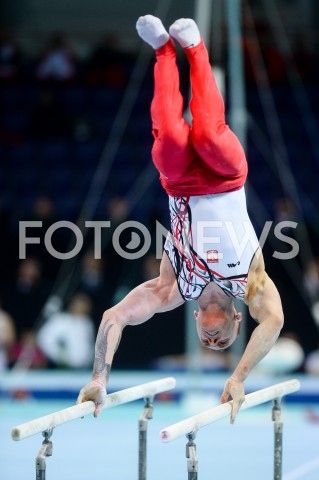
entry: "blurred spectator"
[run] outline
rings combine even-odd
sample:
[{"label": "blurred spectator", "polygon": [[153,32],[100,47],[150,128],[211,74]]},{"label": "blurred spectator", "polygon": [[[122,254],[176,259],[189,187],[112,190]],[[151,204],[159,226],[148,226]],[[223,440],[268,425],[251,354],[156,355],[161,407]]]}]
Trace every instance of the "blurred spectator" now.
[{"label": "blurred spectator", "polygon": [[[91,246],[94,241],[92,228],[88,234],[86,241],[89,249],[84,256],[82,262],[77,290],[86,294],[91,298],[93,305],[92,316],[94,320],[96,329],[98,329],[103,311],[111,306],[114,292],[121,278],[122,270],[123,265],[127,265],[127,261],[115,252],[112,241],[112,236],[114,231],[127,217],[129,209],[127,202],[123,197],[115,197],[109,202],[105,218],[111,223],[110,228],[102,228],[101,237],[102,259],[95,258],[95,252]],[[128,243],[130,239],[129,234],[124,230],[121,235],[121,241],[124,245]]]},{"label": "blurred spectator", "polygon": [[94,324],[91,317],[92,305],[89,297],[84,294],[77,294],[72,297],[66,310],[53,314],[44,324],[40,329],[37,336],[38,345],[47,356],[55,367],[62,368],[88,368],[92,366],[94,350],[95,334]]},{"label": "blurred spectator", "polygon": [[312,258],[309,262],[306,269],[304,273],[304,285],[307,293],[311,301],[312,302],[319,301],[319,258]]},{"label": "blurred spectator", "polygon": [[99,290],[104,284],[104,278],[103,261],[102,259],[94,258],[94,251],[90,251],[86,253],[83,259],[81,276],[80,283],[80,288],[84,291],[89,295]]},{"label": "blurred spectator", "polygon": [[306,358],[304,367],[306,373],[315,376],[319,376],[319,348],[317,348],[317,349],[309,353]]},{"label": "blurred spectator", "polygon": [[[185,369],[187,360],[185,354],[185,314],[184,305],[174,310],[154,315],[153,320],[140,325],[138,329],[131,329],[127,340],[128,333],[124,330],[123,335],[124,342],[128,341],[128,345],[134,345],[134,349],[120,346],[116,356],[115,362],[116,368],[152,368],[168,370]],[[160,261],[154,253],[148,253],[142,258],[135,260],[127,260],[123,262],[121,273],[113,299],[112,305],[122,300],[125,295],[137,285],[148,280],[158,277],[159,273]],[[214,370],[223,370],[229,355],[225,352],[209,352],[201,358],[203,369]],[[166,333],[169,329],[170,335]]]},{"label": "blurred spectator", "polygon": [[[287,241],[279,235],[274,232],[273,242],[273,246],[276,251],[283,253],[291,252],[295,250],[294,255],[298,258],[300,257],[302,262],[306,262],[309,257],[310,252],[305,248],[301,248],[302,245],[306,245],[308,241],[307,227],[305,223],[305,220],[300,211],[292,199],[288,197],[283,197],[278,199],[275,205],[274,217],[276,224],[274,227],[274,231],[277,226],[279,226],[281,234],[295,240],[292,245],[291,240]],[[289,222],[295,222],[295,226]],[[281,222],[287,222],[280,225]],[[296,241],[299,247],[297,249]]]},{"label": "blurred spectator", "polygon": [[79,115],[74,118],[72,130],[72,134],[74,139],[78,142],[84,142],[89,140],[94,137],[97,133],[97,131],[93,123],[84,115]]},{"label": "blurred spectator", "polygon": [[115,304],[122,300],[135,286],[142,283],[155,278],[159,276],[159,272],[161,260],[156,258],[156,254],[150,253],[141,259],[125,261],[122,267],[122,274],[119,279],[111,304]]},{"label": "blurred spectator", "polygon": [[272,375],[285,375],[300,370],[303,366],[305,356],[304,351],[295,333],[291,332],[285,332],[284,334],[280,335],[272,349],[259,363],[256,368],[256,372]]},{"label": "blurred spectator", "polygon": [[25,329],[22,333],[19,340],[15,342],[10,351],[10,358],[11,362],[15,368],[36,369],[42,369],[48,367],[48,361],[46,357],[37,344],[36,337],[34,331],[30,329]]},{"label": "blurred spectator", "polygon": [[[40,195],[34,202],[30,210],[25,213],[24,221],[35,221],[42,222],[42,227],[28,227],[26,233],[27,237],[34,237],[39,238],[39,243],[33,244],[27,244],[26,249],[26,256],[37,258],[41,264],[43,277],[49,281],[53,281],[57,273],[61,263],[61,261],[50,254],[45,245],[44,238],[47,231],[50,226],[59,220],[56,210],[56,206],[53,200],[48,195]],[[52,236],[51,241],[54,248],[58,251],[63,251],[65,248],[65,232],[61,229],[57,229]]]},{"label": "blurred spectator", "polygon": [[9,365],[9,355],[10,349],[13,345],[15,341],[15,330],[14,321],[10,315],[7,312],[0,308],[0,372],[6,369]]},{"label": "blurred spectator", "polygon": [[36,259],[32,258],[28,258],[19,263],[16,277],[12,285],[9,283],[3,287],[2,297],[3,299],[3,307],[15,320],[18,341],[24,331],[33,329],[36,323],[48,294],[48,287],[42,277],[42,270],[40,262]]},{"label": "blurred spectator", "polygon": [[30,115],[30,121],[27,130],[27,134],[33,138],[45,138],[45,139],[61,137],[70,137],[73,133],[73,120],[70,115],[58,101],[53,91],[49,90],[45,90],[40,94],[38,103],[34,108]]},{"label": "blurred spectator", "polygon": [[52,199],[46,196],[39,196],[34,203],[31,215],[31,220],[36,220],[41,221],[44,229],[45,230],[55,222],[57,221],[57,218],[54,203]]},{"label": "blurred spectator", "polygon": [[77,71],[77,58],[67,39],[63,33],[56,33],[50,39],[47,47],[38,63],[36,70],[36,77],[40,80],[59,82],[64,82],[72,80],[76,77]]},{"label": "blurred spectator", "polygon": [[155,254],[149,254],[147,255],[146,255],[143,261],[143,267],[142,274],[143,276],[142,281],[144,282],[155,278],[159,276],[160,265],[161,261],[160,259],[157,259]]},{"label": "blurred spectator", "polygon": [[283,197],[278,199],[275,205],[275,219],[277,222],[286,221],[297,221],[297,217],[298,217],[294,203],[290,198],[286,197]]},{"label": "blurred spectator", "polygon": [[[124,346],[126,341],[130,345],[134,345],[134,350],[121,345],[116,354],[115,364],[117,368],[152,368],[168,370],[182,370],[186,368],[187,360],[185,354],[185,305],[174,310],[154,315],[153,320],[140,325],[138,329],[131,329],[127,340],[128,333],[123,331]],[[130,291],[137,285],[158,276],[160,262],[152,252],[139,259],[123,261],[123,267],[112,303],[118,303]],[[224,370],[228,360],[228,352],[207,352],[205,356],[203,348],[202,369],[213,370]],[[169,329],[170,335],[166,333]]]},{"label": "blurred spectator", "polygon": [[5,28],[0,29],[0,82],[12,82],[20,79],[21,71],[22,59],[22,55],[20,49],[17,44],[13,37],[11,32]]},{"label": "blurred spectator", "polygon": [[[225,372],[231,368],[231,353],[226,351],[222,352],[215,352],[204,347],[200,347],[198,362],[200,370],[203,371]],[[163,371],[185,371],[188,367],[188,359],[186,353],[181,353],[183,354],[162,356],[155,359],[151,362],[151,367]]]},{"label": "blurred spectator", "polygon": [[111,222],[113,226],[115,226],[119,225],[122,221],[126,220],[130,209],[129,205],[126,199],[120,196],[114,196],[110,201],[107,208],[107,217]]},{"label": "blurred spectator", "polygon": [[78,291],[86,294],[91,299],[92,305],[92,317],[94,321],[96,331],[98,329],[104,310],[110,306],[111,293],[113,289],[113,282],[106,283],[104,275],[104,260],[94,258],[94,251],[88,251],[85,255],[82,261],[79,285],[78,287]]},{"label": "blurred spectator", "polygon": [[304,273],[304,286],[310,300],[311,304],[311,310],[312,316],[317,326],[319,327],[319,258],[312,258],[308,263],[306,270]]},{"label": "blurred spectator", "polygon": [[[121,223],[126,221],[130,208],[126,199],[120,196],[115,196],[108,202],[106,214],[103,218],[111,222],[110,228],[106,228],[102,229],[102,255],[107,263],[107,275],[106,279],[108,296],[106,300],[108,301],[112,298],[114,290],[122,280],[122,269],[125,268],[125,277],[127,274],[126,266],[131,263],[123,258],[120,254],[117,253],[113,245],[113,234],[116,229]],[[127,245],[131,239],[131,233],[128,229],[124,229],[120,236],[120,245]],[[104,307],[106,309],[106,303]]]}]

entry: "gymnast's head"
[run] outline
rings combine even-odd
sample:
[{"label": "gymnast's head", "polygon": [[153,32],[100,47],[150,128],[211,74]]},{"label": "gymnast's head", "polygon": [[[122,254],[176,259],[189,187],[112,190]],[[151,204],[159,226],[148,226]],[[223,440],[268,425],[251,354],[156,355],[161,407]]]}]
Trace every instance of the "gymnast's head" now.
[{"label": "gymnast's head", "polygon": [[199,308],[199,310],[194,312],[196,322],[196,326],[199,338],[202,345],[210,349],[218,351],[228,348],[236,339],[240,332],[240,323],[242,319],[242,312],[237,312],[233,304],[226,310],[215,304],[209,304],[206,309]]}]

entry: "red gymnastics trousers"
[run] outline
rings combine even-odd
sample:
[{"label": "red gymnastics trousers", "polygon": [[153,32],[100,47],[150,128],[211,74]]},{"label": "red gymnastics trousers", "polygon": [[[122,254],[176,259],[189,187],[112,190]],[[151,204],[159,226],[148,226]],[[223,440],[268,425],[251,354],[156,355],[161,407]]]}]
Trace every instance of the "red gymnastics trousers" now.
[{"label": "red gymnastics trousers", "polygon": [[214,78],[207,51],[203,41],[195,47],[184,49],[190,65],[191,95],[190,107],[192,116],[192,128],[183,118],[183,98],[180,90],[178,68],[176,62],[176,51],[174,42],[171,38],[165,45],[156,50],[156,62],[154,68],[154,95],[151,106],[152,127],[154,139],[152,154],[153,161],[160,174],[161,183],[168,194],[175,197],[213,194],[231,191],[239,189],[244,185],[247,174],[247,164],[245,154],[239,140],[226,124],[224,103]]}]

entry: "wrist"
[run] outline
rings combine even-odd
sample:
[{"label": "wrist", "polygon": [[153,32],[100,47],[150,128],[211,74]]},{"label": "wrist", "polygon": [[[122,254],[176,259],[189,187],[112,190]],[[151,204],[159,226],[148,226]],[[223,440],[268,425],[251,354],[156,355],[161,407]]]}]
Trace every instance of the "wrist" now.
[{"label": "wrist", "polygon": [[237,383],[243,383],[246,378],[247,377],[242,375],[239,373],[235,373],[235,372],[231,375],[230,380],[231,380]]},{"label": "wrist", "polygon": [[104,367],[99,368],[99,366],[95,360],[95,362],[93,367],[92,376],[92,380],[94,380],[101,384],[105,387],[107,386],[111,367],[110,364],[106,364],[102,366]]},{"label": "wrist", "polygon": [[104,388],[106,388],[107,382],[105,377],[98,376],[94,375],[92,378],[92,382],[93,381],[97,383],[103,387]]},{"label": "wrist", "polygon": [[231,376],[232,379],[237,382],[242,383],[246,380],[247,376],[248,376],[251,369],[249,367],[246,363],[247,362],[240,362],[240,363],[235,369]]}]

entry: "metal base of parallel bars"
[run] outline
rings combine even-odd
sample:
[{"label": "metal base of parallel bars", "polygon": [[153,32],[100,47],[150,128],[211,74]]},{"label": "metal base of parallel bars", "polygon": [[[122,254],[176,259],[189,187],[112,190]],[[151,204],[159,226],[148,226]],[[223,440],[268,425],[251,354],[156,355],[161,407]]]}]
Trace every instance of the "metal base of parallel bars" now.
[{"label": "metal base of parallel bars", "polygon": [[187,434],[188,443],[186,445],[187,470],[188,472],[188,480],[197,480],[198,476],[198,461],[196,455],[196,445],[194,441],[196,437],[196,433],[194,432],[190,432],[192,433]]},{"label": "metal base of parallel bars", "polygon": [[53,445],[51,440],[48,440],[52,437],[53,429],[54,428],[43,431],[42,434],[44,438],[42,445],[38,454],[36,458],[36,480],[45,480],[46,472],[46,457],[52,456]]},{"label": "metal base of parallel bars", "polygon": [[138,480],[146,480],[147,468],[147,434],[148,420],[153,419],[153,397],[146,397],[145,402],[144,409],[139,419],[138,425],[139,429],[139,447],[138,470]]}]

